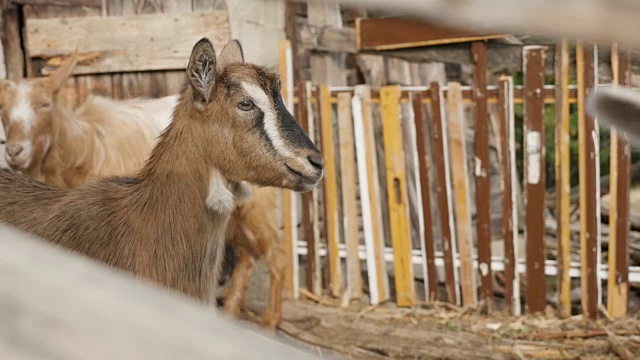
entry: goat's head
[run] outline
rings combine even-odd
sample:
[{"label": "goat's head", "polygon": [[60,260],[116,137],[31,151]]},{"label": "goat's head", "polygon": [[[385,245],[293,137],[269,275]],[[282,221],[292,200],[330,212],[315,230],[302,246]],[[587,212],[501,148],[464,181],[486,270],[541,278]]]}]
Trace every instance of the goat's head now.
[{"label": "goat's head", "polygon": [[284,105],[280,92],[280,81],[277,75],[262,67],[245,63],[240,43],[234,40],[226,45],[217,59],[211,42],[203,38],[194,46],[187,69],[188,89],[184,96],[191,101],[193,116],[203,123],[205,130],[201,135],[206,137],[203,141],[215,151],[216,165],[224,176],[231,181],[248,181],[259,185],[289,188],[298,191],[306,191],[316,186],[323,176],[323,159],[319,150],[310,140]]},{"label": "goat's head", "polygon": [[35,157],[41,156],[48,151],[51,140],[54,113],[57,109],[57,95],[74,68],[76,63],[77,54],[75,54],[54,73],[48,77],[22,80],[17,82],[6,80],[0,80],[0,114],[6,135],[6,150],[5,157],[9,166],[18,170],[28,169]]},{"label": "goat's head", "polygon": [[620,88],[603,88],[595,91],[588,101],[588,111],[606,124],[620,132],[626,133],[632,143],[640,144],[640,93],[632,89],[619,87]]}]

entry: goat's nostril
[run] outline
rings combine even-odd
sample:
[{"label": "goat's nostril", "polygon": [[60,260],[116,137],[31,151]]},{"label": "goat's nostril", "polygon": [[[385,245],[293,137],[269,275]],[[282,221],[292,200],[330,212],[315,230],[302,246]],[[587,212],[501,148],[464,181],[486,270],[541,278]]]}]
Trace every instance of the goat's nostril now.
[{"label": "goat's nostril", "polygon": [[308,161],[315,167],[319,169],[323,169],[324,163],[322,156],[319,154],[315,153],[313,154],[308,156]]},{"label": "goat's nostril", "polygon": [[18,156],[23,150],[23,146],[21,145],[17,145],[11,144],[13,145],[7,145],[6,150],[9,155],[9,156],[14,157]]}]

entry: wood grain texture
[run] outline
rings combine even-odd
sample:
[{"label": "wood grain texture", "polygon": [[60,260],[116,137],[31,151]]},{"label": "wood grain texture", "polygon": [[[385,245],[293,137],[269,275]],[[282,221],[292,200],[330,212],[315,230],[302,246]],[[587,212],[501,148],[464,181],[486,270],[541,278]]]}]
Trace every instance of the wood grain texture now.
[{"label": "wood grain texture", "polygon": [[360,261],[358,253],[359,243],[359,230],[358,207],[356,196],[357,194],[357,167],[355,155],[355,143],[353,129],[352,111],[351,107],[352,95],[346,92],[342,92],[337,95],[338,105],[337,119],[338,123],[340,158],[341,185],[342,195],[343,223],[345,242],[347,249],[347,288],[351,299],[358,299],[362,297],[362,281],[360,265]]},{"label": "wood grain texture", "polygon": [[411,260],[411,232],[409,220],[409,211],[407,193],[407,184],[400,114],[400,86],[386,86],[381,88],[380,92],[383,126],[383,133],[386,163],[387,189],[389,200],[389,224],[391,232],[391,238],[394,251],[394,259],[396,298],[397,306],[413,306],[415,302],[415,292],[413,278],[413,268]]},{"label": "wood grain texture", "polygon": [[[306,241],[313,240],[307,247],[311,250],[308,254],[307,271],[311,273],[312,279],[312,286],[310,290],[317,295],[322,294],[322,272],[320,258],[320,242],[321,238],[320,221],[321,211],[319,190],[315,187],[311,192],[311,209],[312,237]],[[320,147],[320,143],[318,133],[318,123],[315,114],[312,99],[318,105],[317,97],[314,97],[313,87],[311,81],[304,82],[307,119],[307,126],[308,134],[313,142]]]},{"label": "wood grain texture", "polygon": [[0,309],[5,315],[0,323],[0,359],[28,359],[54,357],[69,359],[178,359],[182,358],[241,359],[275,358],[280,359],[316,359],[312,355],[279,342],[260,333],[255,328],[244,326],[227,318],[217,311],[193,300],[136,278],[32,237],[4,225],[0,225],[0,296],[3,300]]},{"label": "wood grain texture", "polygon": [[448,86],[447,107],[447,120],[449,128],[449,138],[450,146],[452,186],[455,190],[453,196],[455,202],[456,236],[458,249],[460,256],[460,283],[462,295],[462,302],[464,306],[477,304],[477,297],[475,275],[473,264],[473,237],[471,221],[469,181],[465,131],[467,127],[463,110],[460,83],[450,82]]},{"label": "wood grain texture", "polygon": [[[26,32],[28,39],[28,50],[31,57],[47,58],[72,53],[77,47],[81,53],[97,52],[101,55],[89,64],[78,64],[73,74],[81,74],[178,69],[183,69],[188,61],[193,44],[206,34],[213,43],[215,48],[220,50],[231,38],[226,11],[214,11],[204,13],[158,14],[127,16],[116,16],[102,17],[92,16],[80,18],[28,19],[26,23]],[[115,15],[116,7],[110,7],[110,13]],[[44,68],[43,73],[49,73],[52,69]],[[89,38],[86,34],[93,34]]]}]

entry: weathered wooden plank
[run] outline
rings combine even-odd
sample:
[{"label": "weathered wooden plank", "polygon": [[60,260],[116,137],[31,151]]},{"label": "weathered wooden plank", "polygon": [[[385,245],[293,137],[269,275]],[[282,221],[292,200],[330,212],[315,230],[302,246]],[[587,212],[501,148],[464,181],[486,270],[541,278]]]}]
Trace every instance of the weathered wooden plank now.
[{"label": "weathered wooden plank", "polygon": [[[345,54],[334,53],[330,54],[310,54],[311,76],[311,80],[315,83],[325,83],[334,86],[346,85],[345,64]],[[313,26],[324,27],[342,28],[342,20],[340,8],[335,0],[327,0],[323,1],[315,1],[307,3],[308,23]]]},{"label": "weathered wooden plank", "polygon": [[338,192],[335,144],[333,130],[333,122],[331,98],[328,86],[321,84],[319,89],[320,93],[321,140],[323,156],[325,160],[325,171],[323,192],[324,196],[325,216],[324,220],[325,228],[325,237],[327,242],[329,257],[329,283],[331,294],[336,297],[340,296],[342,289],[341,270],[339,253],[340,235],[338,205]]},{"label": "weathered wooden plank", "polygon": [[346,92],[338,93],[338,118],[337,116],[340,148],[340,163],[344,235],[347,249],[347,288],[351,299],[358,299],[362,297],[362,280],[360,266],[360,261],[358,253],[359,243],[358,209],[356,197],[357,193],[357,172],[355,155],[353,125],[351,104],[352,98],[351,94]]},{"label": "weathered wooden plank", "polygon": [[438,300],[438,278],[435,263],[435,244],[433,230],[433,225],[431,203],[431,190],[429,178],[428,157],[429,155],[426,148],[427,143],[425,125],[425,121],[422,102],[423,98],[422,93],[415,93],[412,102],[415,121],[418,158],[419,164],[422,208],[423,212],[423,220],[425,232],[423,246],[426,258],[422,260],[426,263],[427,269],[427,278],[425,279],[427,292],[426,297],[427,302]]},{"label": "weathered wooden plank", "polygon": [[[307,270],[312,275],[312,285],[309,289],[317,295],[322,294],[322,272],[320,258],[320,213],[321,209],[319,205],[319,190],[316,188],[310,192],[311,196],[311,222],[312,232],[311,236],[307,239],[308,243]],[[305,103],[307,118],[307,126],[308,134],[315,144],[319,144],[319,138],[316,136],[317,132],[317,124],[312,103],[314,95],[311,81],[307,81],[304,85],[306,103]]]},{"label": "weathered wooden plank", "polygon": [[415,294],[413,278],[413,268],[411,260],[411,246],[406,173],[402,136],[400,112],[400,86],[383,86],[380,91],[383,126],[383,135],[386,164],[387,186],[387,191],[389,198],[389,223],[394,254],[395,283],[397,302],[398,306],[413,306],[415,302]]},{"label": "weathered wooden plank", "polygon": [[487,108],[486,88],[487,84],[486,75],[487,51],[485,43],[481,41],[477,41],[472,44],[472,55],[474,62],[474,72],[473,93],[475,108],[475,174],[477,240],[478,248],[478,266],[480,274],[480,293],[481,299],[484,303],[489,314],[493,308],[493,276],[491,268],[491,186],[489,174],[489,122]]},{"label": "weathered wooden plank", "polygon": [[[216,310],[188,298],[107,267],[102,264],[54,246],[4,225],[0,225],[0,284],[1,312],[13,316],[4,316],[0,324],[0,359],[30,359],[54,356],[67,359],[178,359],[187,357],[197,359],[252,359],[264,358],[291,359],[316,359],[313,355],[286,345],[224,316]],[[180,336],[174,336],[179,328]]]},{"label": "weathered wooden plank", "polygon": [[546,182],[545,178],[544,123],[544,104],[541,95],[544,84],[543,70],[545,59],[545,48],[537,46],[528,46],[523,49],[525,80],[525,116],[524,120],[525,178],[526,211],[525,218],[526,224],[525,229],[527,245],[527,259],[526,264],[528,285],[527,290],[527,312],[532,313],[544,311],[546,304],[546,286],[544,269],[545,253],[544,247],[545,231],[544,219],[545,209],[545,190]]},{"label": "weathered wooden plank", "polygon": [[300,25],[299,42],[302,47],[307,50],[331,52],[357,53],[356,42],[356,29],[347,27],[343,28],[327,27],[314,26],[309,24],[306,21]]},{"label": "weathered wooden plank", "polygon": [[[607,299],[607,308],[610,315],[616,318],[622,318],[627,314],[628,302],[628,286],[629,246],[628,239],[629,225],[630,155],[630,146],[624,134],[620,134],[613,128],[611,132],[610,175],[609,233],[608,262],[609,268]],[[630,56],[628,51],[619,51],[617,44],[613,44],[611,54],[611,64],[614,76],[612,86],[628,86],[630,81]]]},{"label": "weathered wooden plank", "polygon": [[[299,278],[297,249],[298,235],[297,196],[293,191],[284,189],[282,192],[284,228],[284,236],[283,236],[285,252],[287,257],[283,283],[286,296],[290,298],[297,298],[299,295]],[[282,96],[286,106],[290,112],[294,113],[294,106],[293,99],[294,95],[293,76],[293,70],[291,44],[290,40],[283,40],[280,44],[279,55],[280,59],[279,66],[279,71],[282,84]]]},{"label": "weathered wooden plank", "polygon": [[460,305],[460,295],[457,281],[458,277],[454,262],[454,258],[457,254],[455,237],[451,178],[450,177],[450,170],[449,141],[447,134],[447,123],[443,118],[444,111],[443,94],[442,90],[437,82],[431,82],[430,89],[431,111],[433,131],[434,157],[435,161],[437,178],[438,200],[441,224],[441,229],[444,247],[445,287],[447,295],[447,302]]},{"label": "weathered wooden plank", "polygon": [[520,297],[519,274],[517,270],[518,260],[518,210],[515,187],[519,182],[516,170],[515,131],[515,116],[513,106],[513,79],[509,77],[501,77],[499,81],[499,98],[498,102],[499,112],[499,132],[501,172],[501,178],[503,193],[502,234],[504,243],[505,285],[505,303],[509,312],[514,315],[520,315]]},{"label": "weathered wooden plank", "polygon": [[[159,14],[145,15],[97,17],[43,19],[28,19],[26,23],[26,33],[29,40],[27,48],[31,57],[48,58],[72,53],[77,47],[81,53],[99,52],[98,58],[87,64],[79,64],[73,73],[80,74],[139,71],[182,69],[187,61],[193,44],[206,34],[219,52],[231,38],[226,11],[212,11],[203,13]],[[53,69],[45,67],[43,73],[48,73]],[[110,15],[118,10],[109,7]],[[86,34],[93,34],[89,38]]]},{"label": "weathered wooden plank", "polygon": [[[314,235],[313,212],[312,206],[313,196],[312,191],[308,191],[302,194],[302,204],[303,222],[304,236],[307,246],[307,263],[306,280],[307,290],[314,292],[315,274],[318,264],[316,261],[316,249],[315,247],[317,239]],[[301,126],[310,139],[315,142],[315,135],[309,131],[309,102],[307,98],[306,84],[301,84],[295,88],[299,101],[296,107],[296,117]]]},{"label": "weathered wooden plank", "polygon": [[83,7],[96,8],[100,9],[102,2],[101,0],[9,0],[4,3],[8,3],[22,5],[41,5],[48,6],[71,7]]},{"label": "weathered wooden plank", "polygon": [[590,318],[596,318],[598,314],[598,305],[600,301],[600,283],[598,272],[600,262],[600,211],[599,200],[600,196],[599,177],[599,133],[596,120],[587,113],[585,107],[585,101],[597,83],[597,76],[595,72],[596,48],[594,44],[579,42],[577,48],[578,58],[578,104],[580,181],[580,214],[581,232],[580,236],[581,252],[581,283],[582,295],[581,299],[583,315]]},{"label": "weathered wooden plank", "polygon": [[2,20],[3,30],[0,34],[2,41],[6,69],[7,79],[12,80],[18,80],[23,78],[25,73],[24,62],[24,54],[21,43],[21,31],[19,21],[19,11],[18,6],[6,4],[2,10]]},{"label": "weathered wooden plank", "polygon": [[465,139],[466,123],[462,103],[460,83],[450,82],[448,86],[447,107],[447,119],[449,130],[450,155],[453,160],[451,164],[452,185],[455,190],[453,194],[455,203],[456,235],[458,249],[460,256],[460,283],[462,294],[462,302],[463,306],[475,305],[477,300],[476,291],[475,272],[473,266],[473,236],[471,228],[471,221],[469,183],[467,164],[466,137]]},{"label": "weathered wooden plank", "polygon": [[447,44],[497,38],[506,36],[501,34],[481,32],[470,30],[464,31],[448,28],[418,20],[404,17],[384,17],[382,18],[375,18],[357,19],[356,24],[356,45],[359,50],[386,50]]},{"label": "weathered wooden plank", "polygon": [[567,40],[562,40],[556,47],[555,56],[556,76],[555,80],[556,88],[556,100],[555,109],[556,113],[555,140],[556,195],[556,208],[555,213],[558,226],[558,248],[556,257],[558,270],[557,280],[558,296],[558,315],[563,318],[571,316],[570,277],[569,272],[570,268],[571,242],[569,225],[570,221],[570,190],[571,186],[570,159],[570,118],[569,95],[569,45]]},{"label": "weathered wooden plank", "polygon": [[[376,304],[389,299],[389,288],[388,277],[384,255],[384,236],[381,203],[380,185],[378,181],[379,175],[376,152],[375,133],[371,104],[371,91],[368,85],[358,85],[355,89],[354,104],[353,108],[354,114],[354,129],[356,141],[358,172],[360,187],[360,196],[362,211],[363,229],[367,251],[367,267],[369,274],[369,284],[371,303]],[[356,114],[359,106],[360,115]]]}]

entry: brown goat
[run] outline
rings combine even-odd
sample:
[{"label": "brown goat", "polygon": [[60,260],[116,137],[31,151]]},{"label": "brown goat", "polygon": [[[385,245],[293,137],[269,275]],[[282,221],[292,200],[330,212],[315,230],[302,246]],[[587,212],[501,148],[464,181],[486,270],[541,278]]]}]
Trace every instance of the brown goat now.
[{"label": "brown goat", "polygon": [[188,85],[182,93],[173,114],[173,120],[161,136],[149,159],[137,176],[102,179],[78,188],[66,189],[44,184],[9,170],[0,170],[0,220],[118,268],[205,301],[212,301],[213,287],[217,282],[225,236],[225,227],[235,202],[249,191],[242,182],[247,181],[262,186],[284,187],[297,191],[308,191],[317,185],[323,174],[323,157],[283,105],[277,76],[261,67],[244,63],[240,44],[233,40],[223,49],[217,62],[213,47],[209,40],[203,38],[194,47],[187,69]]}]

